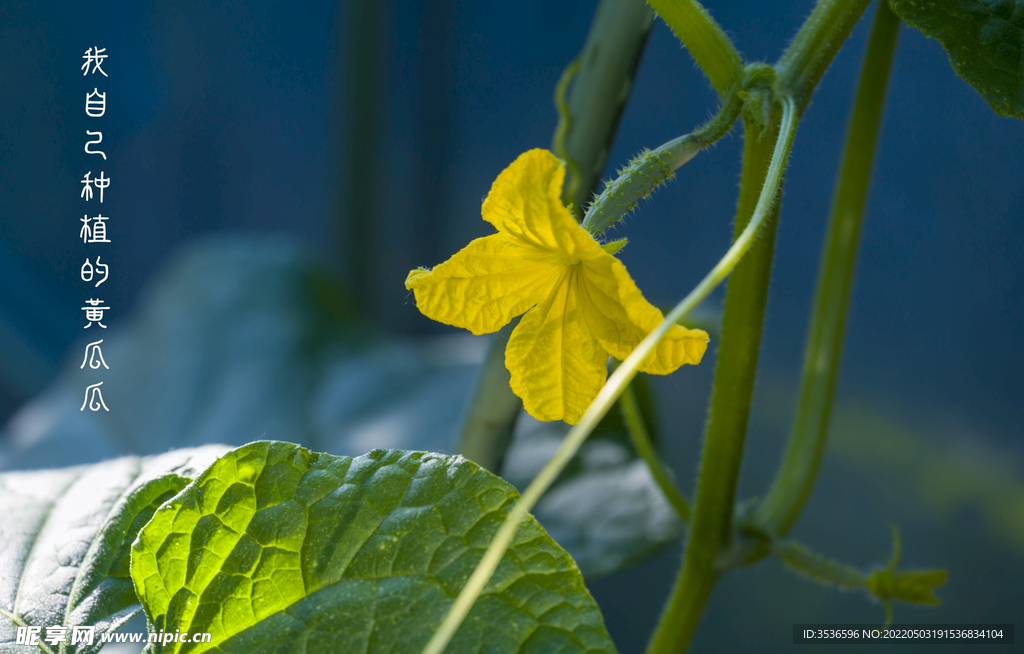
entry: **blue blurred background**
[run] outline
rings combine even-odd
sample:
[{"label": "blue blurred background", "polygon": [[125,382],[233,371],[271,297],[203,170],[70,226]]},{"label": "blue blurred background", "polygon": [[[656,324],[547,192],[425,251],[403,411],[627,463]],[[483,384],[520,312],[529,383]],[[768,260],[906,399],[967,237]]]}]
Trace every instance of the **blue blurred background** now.
[{"label": "blue blurred background", "polygon": [[[408,269],[441,262],[471,239],[492,229],[480,219],[479,205],[495,175],[525,149],[548,146],[557,120],[551,94],[558,77],[583,45],[595,2],[486,2],[389,0],[382,2],[0,3],[0,125],[0,213],[0,418],[5,419],[50,383],[82,328],[82,301],[101,292],[114,326],[131,314],[147,281],[181,247],[208,233],[235,230],[293,235],[340,277],[353,304],[377,330],[402,336],[450,331],[419,316],[402,284]],[[900,35],[866,223],[839,394],[925,434],[940,430],[993,450],[1020,482],[1024,412],[1024,122],[997,116],[951,69],[939,44],[906,27]],[[826,217],[849,109],[870,21],[863,19],[825,77],[798,131],[786,185],[754,414],[786,413],[798,370]],[[680,170],[677,178],[617,229],[631,241],[621,256],[650,300],[669,305],[685,294],[728,247],[742,142],[738,131]],[[666,26],[656,21],[609,159],[609,172],[637,151],[689,131],[716,109],[716,96]],[[709,2],[709,7],[748,60],[774,61],[814,4],[809,0]],[[678,556],[671,552],[638,570],[628,581],[601,581],[594,587],[614,634],[626,642],[643,642]],[[110,245],[85,245],[77,238],[83,207],[80,179],[88,169],[112,178],[101,209],[109,220]],[[112,267],[110,281],[96,291],[78,279],[82,260],[97,253]],[[105,76],[81,74],[82,53],[91,46],[106,47]],[[82,96],[95,87],[108,94],[103,118],[86,118]],[[84,154],[85,130],[102,129],[106,163]],[[848,503],[862,502],[871,478],[850,473]],[[698,429],[687,430],[688,444],[668,448],[690,467]],[[709,624],[739,631],[726,605]],[[999,553],[1020,577],[1020,551],[1008,546]],[[872,554],[887,547],[884,527],[871,537]],[[661,389],[668,394],[693,385],[671,377]],[[617,606],[619,596],[651,596],[638,604]],[[757,588],[779,588],[770,571]],[[696,375],[706,384],[711,365]],[[981,572],[998,578],[998,566]]]}]

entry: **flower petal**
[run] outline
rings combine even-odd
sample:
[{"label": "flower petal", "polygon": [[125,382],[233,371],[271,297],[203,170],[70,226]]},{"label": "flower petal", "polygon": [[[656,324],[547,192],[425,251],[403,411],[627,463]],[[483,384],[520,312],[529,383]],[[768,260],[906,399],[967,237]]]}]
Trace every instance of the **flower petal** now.
[{"label": "flower petal", "polygon": [[524,407],[531,416],[542,421],[563,420],[570,424],[575,424],[603,386],[607,377],[607,353],[589,332],[585,323],[579,290],[581,268],[575,267],[568,272],[549,298],[528,312],[513,332],[506,349],[506,366],[511,374],[512,391],[523,400]]},{"label": "flower petal", "polygon": [[501,232],[518,241],[535,247],[560,251],[567,256],[566,262],[576,263],[579,257],[574,258],[580,235],[593,240],[589,234],[581,228],[561,200],[561,191],[566,171],[561,163],[551,152],[540,148],[524,152],[497,177],[482,206],[482,216]]},{"label": "flower petal", "polygon": [[519,243],[500,233],[473,241],[447,261],[429,271],[422,269],[411,271],[406,279],[406,288],[414,291],[418,309],[430,319],[467,329],[478,335],[498,330],[518,315],[550,296],[565,269],[551,253]]},{"label": "flower petal", "polygon": [[[582,264],[581,305],[586,307],[586,320],[591,333],[611,355],[621,360],[626,358],[647,334],[654,330],[663,319],[663,313],[645,299],[621,261],[603,251],[599,256],[588,257]],[[684,364],[698,364],[707,348],[708,336],[701,330],[689,330],[677,325],[672,327],[666,336],[640,367],[641,371],[653,374],[669,374]]]}]

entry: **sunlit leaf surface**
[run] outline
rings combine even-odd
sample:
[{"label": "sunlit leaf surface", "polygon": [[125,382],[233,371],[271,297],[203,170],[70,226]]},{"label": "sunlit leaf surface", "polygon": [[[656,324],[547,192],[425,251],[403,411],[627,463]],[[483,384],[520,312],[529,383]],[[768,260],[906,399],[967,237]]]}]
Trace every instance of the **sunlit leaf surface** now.
[{"label": "sunlit leaf surface", "polygon": [[[212,643],[151,646],[153,652],[295,652],[342,653],[417,652],[426,643],[474,568],[518,494],[509,484],[460,457],[380,449],[355,459],[311,452],[291,444],[261,440],[230,452],[156,513],[133,545],[131,573],[149,618],[157,630],[212,633]],[[489,584],[447,650],[451,653],[615,652],[599,612],[570,556],[531,518],[524,523]]]},{"label": "sunlit leaf surface", "polygon": [[[80,654],[100,650],[100,634],[117,629],[141,610],[128,577],[129,545],[160,504],[174,495],[227,448],[215,445],[150,457],[127,457],[93,465],[53,470],[0,474],[0,652],[30,651],[34,648],[16,644],[17,627],[41,627],[40,638],[45,638],[47,627],[67,627],[65,654]],[[95,626],[94,644],[70,644],[73,626]],[[37,652],[58,651],[58,645],[44,642]]]}]

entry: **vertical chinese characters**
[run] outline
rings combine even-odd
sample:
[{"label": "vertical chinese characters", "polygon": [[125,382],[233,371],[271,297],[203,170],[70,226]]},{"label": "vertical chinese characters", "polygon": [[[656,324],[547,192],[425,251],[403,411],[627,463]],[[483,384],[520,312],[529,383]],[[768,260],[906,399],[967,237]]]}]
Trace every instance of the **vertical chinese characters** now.
[{"label": "vertical chinese characters", "polygon": [[[97,174],[93,168],[86,172],[80,182],[82,186],[80,196],[84,202],[103,204],[105,191],[111,186],[111,180],[102,169]],[[82,217],[79,237],[87,245],[111,243],[107,230],[108,216],[101,215],[98,211],[93,217],[87,213]],[[82,281],[96,288],[108,279],[109,269],[107,263],[101,263],[102,254],[97,253],[93,264],[91,252],[81,267],[80,276]],[[100,298],[91,297],[83,301],[82,310],[85,316],[84,330],[95,326],[103,330],[108,327],[103,323],[105,312],[111,308]],[[85,51],[81,68],[84,77],[99,74],[107,78],[107,73],[102,69],[107,58],[106,49],[94,46]],[[85,93],[85,113],[89,120],[105,117],[107,93],[94,86],[92,90]],[[102,394],[102,380],[86,386],[81,411],[109,411]],[[101,349],[103,338],[87,344],[81,369],[88,368],[95,371],[109,370]],[[105,152],[96,148],[103,140],[103,132],[86,129],[85,154],[101,157],[104,162],[108,159]]]}]

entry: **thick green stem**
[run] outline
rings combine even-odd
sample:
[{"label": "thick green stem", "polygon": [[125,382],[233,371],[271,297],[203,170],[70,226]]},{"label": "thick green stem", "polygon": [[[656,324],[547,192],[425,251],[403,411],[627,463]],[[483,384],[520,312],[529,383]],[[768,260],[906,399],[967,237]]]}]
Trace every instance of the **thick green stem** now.
[{"label": "thick green stem", "polygon": [[775,111],[765,136],[759,139],[760,126],[749,119],[745,122],[745,146],[736,224],[736,237],[740,237],[762,210],[766,216],[757,241],[734,273],[728,284],[717,365],[692,521],[682,570],[648,649],[648,654],[666,654],[682,652],[686,649],[719,574],[715,560],[730,542],[736,491],[755,377],[775,239],[782,170],[795,134],[796,114],[792,101],[785,97],[781,119]]},{"label": "thick green stem", "polygon": [[819,276],[806,349],[794,423],[782,462],[772,485],[759,508],[755,520],[760,527],[775,537],[782,537],[797,520],[813,488],[825,446],[841,356],[873,159],[882,117],[888,78],[900,21],[883,0],[879,6],[866,53],[837,183],[828,229],[822,253]]},{"label": "thick green stem", "polygon": [[[602,0],[598,6],[586,43],[580,57],[563,78],[556,100],[562,119],[555,133],[553,149],[566,161],[570,172],[563,190],[563,201],[573,203],[575,212],[590,198],[602,172],[621,112],[629,93],[634,72],[645,45],[654,14],[642,0]],[[504,360],[504,350],[514,325],[508,325],[494,336],[479,375],[476,389],[466,413],[459,442],[459,452],[493,472],[498,472],[522,406],[521,401],[512,392]],[[573,86],[563,104],[564,90],[570,80]]]},{"label": "thick green stem", "polygon": [[738,80],[743,70],[743,62],[742,58],[726,34],[699,2],[692,0],[647,0],[650,4],[683,43],[719,94],[724,98]]},{"label": "thick green stem", "polygon": [[796,100],[798,111],[802,114],[823,74],[845,42],[851,31],[871,0],[820,0],[775,67],[778,77],[776,89],[780,95],[789,95]]},{"label": "thick green stem", "polygon": [[564,125],[556,133],[553,150],[568,162],[569,175],[563,188],[563,203],[572,205],[577,217],[582,216],[582,207],[590,201],[604,169],[621,113],[630,94],[633,78],[653,22],[654,12],[643,0],[601,0],[596,10],[586,42],[574,66],[578,65],[565,104]]},{"label": "thick green stem", "polygon": [[676,511],[683,523],[688,523],[690,518],[690,505],[676,487],[655,449],[643,420],[632,385],[628,385],[625,389],[619,399],[620,410],[632,443],[637,453],[647,465],[655,481],[666,498]]}]

